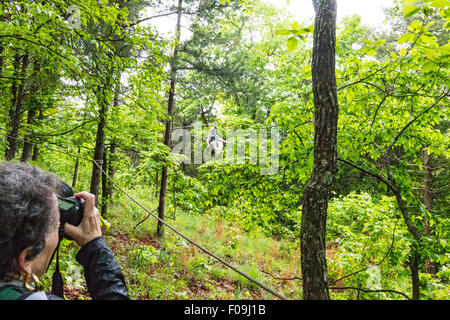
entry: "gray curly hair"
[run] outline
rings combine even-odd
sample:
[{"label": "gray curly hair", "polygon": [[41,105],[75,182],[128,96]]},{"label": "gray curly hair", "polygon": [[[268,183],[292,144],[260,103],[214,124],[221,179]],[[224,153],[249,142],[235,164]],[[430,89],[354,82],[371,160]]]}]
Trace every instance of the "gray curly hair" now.
[{"label": "gray curly hair", "polygon": [[24,249],[31,246],[31,250],[26,257],[27,260],[32,260],[45,248],[46,236],[51,225],[58,224],[52,212],[55,204],[54,193],[58,192],[60,181],[54,174],[45,172],[38,167],[23,163],[3,162],[0,165],[0,279],[6,281],[14,279],[17,275],[17,269],[14,261]]}]

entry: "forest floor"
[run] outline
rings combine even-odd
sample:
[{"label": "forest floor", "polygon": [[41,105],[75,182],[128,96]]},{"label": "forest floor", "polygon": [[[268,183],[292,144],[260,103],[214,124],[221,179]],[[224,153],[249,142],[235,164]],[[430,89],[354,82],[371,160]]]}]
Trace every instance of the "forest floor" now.
[{"label": "forest floor", "polygon": [[[157,223],[150,218],[136,228],[135,227],[143,218],[125,206],[114,208],[108,218],[111,228],[104,228],[104,237],[115,255],[124,273],[131,298],[136,300],[209,299],[232,299],[245,300],[278,299],[253,283],[202,252],[196,247],[188,244],[178,236],[173,235],[166,227],[164,239],[158,239],[155,234]],[[178,212],[176,219],[167,221],[173,226],[195,241],[199,243],[247,274],[290,299],[300,299],[301,286],[299,280],[280,280],[273,277],[290,278],[298,277],[300,272],[300,255],[298,244],[285,240],[275,240],[259,236],[250,236],[234,223],[204,215],[194,215]],[[79,271],[67,275],[65,294],[66,299],[91,299],[82,280],[75,280],[83,274]],[[75,250],[75,245],[69,245],[69,250]]]}]

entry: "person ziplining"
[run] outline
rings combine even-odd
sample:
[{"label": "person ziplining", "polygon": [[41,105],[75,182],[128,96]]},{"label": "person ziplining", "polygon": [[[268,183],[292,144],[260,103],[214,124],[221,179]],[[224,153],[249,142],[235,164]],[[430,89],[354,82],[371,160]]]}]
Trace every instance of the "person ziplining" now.
[{"label": "person ziplining", "polygon": [[217,129],[215,125],[213,125],[210,130],[210,134],[207,136],[206,140],[207,144],[212,150],[212,155],[218,154],[222,152],[223,150],[224,143],[226,143],[226,141],[219,137]]}]

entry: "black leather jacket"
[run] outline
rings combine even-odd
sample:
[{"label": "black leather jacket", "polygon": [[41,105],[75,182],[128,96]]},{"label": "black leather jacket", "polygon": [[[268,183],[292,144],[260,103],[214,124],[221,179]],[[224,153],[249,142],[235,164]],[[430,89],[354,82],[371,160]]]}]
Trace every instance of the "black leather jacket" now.
[{"label": "black leather jacket", "polygon": [[[85,277],[87,284],[88,290],[93,300],[129,300],[128,291],[123,274],[112,252],[106,243],[103,237],[98,237],[83,246],[77,254],[76,259],[84,268]],[[15,290],[23,294],[20,300],[63,300],[59,296],[42,292],[29,293],[22,285],[15,280],[14,284],[2,283],[3,286],[15,287]]]},{"label": "black leather jacket", "polygon": [[91,241],[82,247],[76,256],[76,260],[83,266],[88,289],[91,296],[94,300],[125,300],[129,299],[128,291],[123,274],[112,252],[102,236]]}]

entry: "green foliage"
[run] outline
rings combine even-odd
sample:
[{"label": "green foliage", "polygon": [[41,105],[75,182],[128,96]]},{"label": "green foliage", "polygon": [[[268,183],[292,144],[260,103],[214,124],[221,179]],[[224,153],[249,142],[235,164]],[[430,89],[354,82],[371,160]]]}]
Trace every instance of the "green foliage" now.
[{"label": "green foliage", "polygon": [[314,26],[304,27],[300,27],[299,23],[298,22],[294,22],[292,26],[291,30],[282,29],[280,30],[275,31],[276,36],[277,35],[281,35],[283,36],[288,35],[292,36],[288,39],[287,43],[287,47],[288,51],[292,52],[297,49],[297,48],[299,44],[299,40],[305,40],[306,37],[308,33],[314,34]]},{"label": "green foliage", "polygon": [[[328,242],[333,244],[333,257],[329,259],[330,277],[333,282],[344,276],[365,268],[371,265],[379,266],[358,273],[334,286],[351,286],[371,289],[392,288],[400,288],[401,292],[408,292],[408,273],[402,267],[406,259],[405,248],[409,247],[405,238],[407,231],[400,222],[395,207],[395,199],[384,197],[377,201],[368,194],[351,194],[331,201],[328,209],[329,219],[327,237]],[[385,293],[364,294],[364,299],[398,299],[403,297]],[[335,293],[336,299],[354,299],[357,294],[353,292],[346,292],[342,294]],[[372,273],[375,269],[380,271],[376,275]]]},{"label": "green foliage", "polygon": [[[192,237],[198,237],[222,257],[232,260],[256,278],[281,287],[291,297],[300,298],[301,283],[281,283],[260,273],[261,268],[282,275],[299,275],[299,239],[303,190],[314,164],[314,109],[312,88],[311,55],[313,27],[310,22],[296,21],[285,12],[259,1],[224,1],[217,2],[185,1],[183,10],[190,13],[190,31],[179,45],[176,85],[176,108],[172,121],[173,127],[186,129],[197,120],[208,126],[215,124],[219,130],[277,127],[280,132],[279,169],[274,175],[261,175],[262,166],[247,162],[230,164],[217,161],[199,165],[178,164],[182,158],[162,143],[168,92],[168,54],[175,44],[173,39],[159,35],[151,19],[139,22],[151,2],[57,1],[9,1],[0,3],[0,133],[17,137],[15,160],[20,160],[26,152],[26,140],[92,160],[99,124],[104,119],[106,162],[116,181],[151,210],[156,209],[162,166],[169,166],[169,176],[166,197],[166,217]],[[420,253],[420,279],[421,299],[448,299],[450,222],[449,199],[449,124],[448,113],[450,50],[448,31],[450,27],[450,2],[446,0],[398,1],[386,17],[390,25],[384,32],[364,25],[359,16],[345,17],[337,30],[336,71],[340,112],[338,127],[338,155],[341,161],[328,212],[327,233],[329,275],[332,281],[364,269],[334,285],[397,290],[411,295],[410,252]],[[165,238],[159,249],[140,240],[153,232],[156,223],[144,211],[115,188],[108,215],[104,217],[105,231],[113,239],[115,232],[135,235],[117,251],[129,277],[131,296],[146,299],[187,299],[204,296],[194,289],[204,280],[208,298],[267,298],[245,279],[226,270],[179,239]],[[74,180],[75,159],[42,147],[35,147],[32,163],[53,172],[69,183]],[[74,262],[76,248],[65,240],[61,248],[63,276],[71,289],[84,288],[80,266]],[[332,290],[333,299],[403,299],[395,293],[368,293]],[[92,162],[79,161],[75,191],[90,190]],[[425,148],[430,157],[431,209],[424,202]],[[400,211],[402,201],[405,205],[405,214],[419,233],[419,240],[413,237]],[[426,274],[426,262],[438,265],[437,274]],[[14,142],[10,139],[0,145],[0,152],[6,154]],[[71,4],[80,9],[79,16],[69,10]],[[42,280],[48,289],[51,281],[48,275]],[[69,23],[71,18],[79,18],[79,26]]]},{"label": "green foliage", "polygon": [[138,268],[143,268],[147,267],[152,264],[154,264],[158,262],[159,252],[157,249],[152,246],[147,246],[143,245],[145,246],[140,246],[140,247],[131,251],[130,250],[129,256],[130,262]]}]

